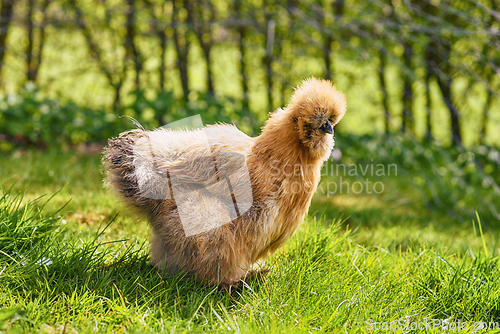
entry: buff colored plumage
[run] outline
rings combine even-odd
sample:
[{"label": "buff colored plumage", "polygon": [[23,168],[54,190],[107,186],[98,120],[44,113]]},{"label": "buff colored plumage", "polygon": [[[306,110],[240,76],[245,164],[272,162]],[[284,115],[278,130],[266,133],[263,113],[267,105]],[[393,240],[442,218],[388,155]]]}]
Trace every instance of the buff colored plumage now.
[{"label": "buff colored plumage", "polygon": [[[107,182],[117,190],[128,205],[146,217],[153,229],[151,253],[152,263],[165,273],[185,272],[190,273],[213,284],[235,284],[253,270],[256,263],[264,260],[290,238],[308,211],[312,196],[319,182],[321,166],[333,147],[333,126],[339,122],[346,110],[345,96],[328,81],[311,78],[303,82],[295,91],[290,104],[272,114],[257,138],[250,138],[232,125],[212,125],[193,131],[176,131],[160,129],[154,131],[132,130],[110,140],[104,152],[103,163],[107,173]],[[223,179],[229,180],[234,194],[231,201],[219,185]],[[204,216],[216,217],[229,223],[220,226],[209,226]],[[228,209],[236,199],[243,198],[238,205],[242,212],[235,218]],[[181,184],[177,187],[187,195],[181,199],[174,197],[172,179]],[[244,194],[245,189],[251,189],[249,197]],[[182,213],[177,205],[182,202]],[[211,174],[215,164],[216,174]],[[191,224],[187,230],[186,220]],[[210,148],[206,148],[207,138]]]}]

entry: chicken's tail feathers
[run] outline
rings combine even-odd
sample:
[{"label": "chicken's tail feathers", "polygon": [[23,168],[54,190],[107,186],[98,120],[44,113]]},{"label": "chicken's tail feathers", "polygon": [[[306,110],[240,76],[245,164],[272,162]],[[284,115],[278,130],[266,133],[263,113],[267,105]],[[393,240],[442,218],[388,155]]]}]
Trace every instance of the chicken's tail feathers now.
[{"label": "chicken's tail feathers", "polygon": [[126,115],[122,115],[121,117],[120,115],[120,118],[124,117],[129,119],[136,127],[137,125],[137,128],[143,131],[146,131],[144,127],[142,126],[138,120],[130,116]]},{"label": "chicken's tail feathers", "polygon": [[147,199],[141,196],[141,192],[139,187],[138,180],[134,163],[134,147],[137,141],[146,135],[145,131],[139,129],[135,129],[121,133],[119,137],[109,139],[107,145],[103,151],[102,163],[105,176],[105,185],[115,189],[125,200],[128,204],[138,208],[142,207],[147,203]]}]

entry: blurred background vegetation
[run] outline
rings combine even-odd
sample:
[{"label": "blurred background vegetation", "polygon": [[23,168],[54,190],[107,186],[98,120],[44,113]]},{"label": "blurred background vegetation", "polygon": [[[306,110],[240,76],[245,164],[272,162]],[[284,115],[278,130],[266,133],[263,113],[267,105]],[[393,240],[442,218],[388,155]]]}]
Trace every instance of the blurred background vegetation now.
[{"label": "blurred background vegetation", "polygon": [[[0,307],[18,307],[28,314],[23,328],[34,333],[46,323],[64,332],[70,310],[81,318],[71,324],[88,332],[90,328],[139,328],[149,312],[156,316],[147,322],[155,328],[220,331],[220,325],[234,323],[233,315],[252,332],[286,328],[348,326],[350,321],[401,319],[410,317],[499,321],[498,278],[500,235],[500,0],[281,0],[0,0],[0,213],[4,252],[0,284],[8,292],[0,295]],[[107,139],[135,126],[127,116],[133,117],[149,129],[198,113],[206,124],[221,122],[234,123],[248,135],[257,135],[269,112],[288,103],[294,87],[309,76],[331,79],[347,96],[348,112],[336,128],[336,149],[326,163],[306,221],[319,224],[303,224],[295,240],[307,236],[305,245],[293,240],[271,262],[271,296],[251,293],[251,299],[227,303],[227,323],[211,314],[221,299],[191,285],[150,275],[144,244],[151,232],[103,189],[99,154]],[[349,241],[328,249],[317,238],[330,229],[331,221],[341,221]],[[384,191],[354,191],[354,184],[382,183]],[[380,175],[369,171],[380,166],[397,165],[397,173]],[[328,185],[352,184],[351,190],[329,193]],[[339,165],[360,168],[356,174],[336,172]],[[64,233],[51,229],[59,220],[66,228]],[[54,194],[46,206],[38,198]],[[113,222],[102,236],[101,223]],[[109,252],[93,253],[103,244]],[[30,262],[12,265],[13,258]]]},{"label": "blurred background vegetation", "polygon": [[[304,1],[241,0],[231,1],[197,0],[2,0],[0,10],[0,151],[16,156],[19,148],[53,148],[67,152],[76,146],[99,152],[106,140],[135,125],[124,115],[133,117],[149,129],[195,114],[201,114],[205,123],[225,122],[234,123],[249,135],[256,135],[270,111],[287,104],[295,86],[304,78],[312,76],[331,79],[347,96],[348,112],[337,128],[341,158],[328,164],[397,164],[399,174],[383,182],[394,183],[391,192],[395,197],[383,201],[392,203],[405,196],[420,204],[417,214],[423,209],[435,209],[456,222],[470,221],[478,211],[487,226],[496,226],[500,218],[500,130],[500,21],[499,0],[427,1],[400,0],[362,1],[326,0]],[[328,208],[330,217],[345,215],[364,224],[383,213],[357,207],[349,209],[329,198],[320,193],[312,209]]]},{"label": "blurred background vegetation", "polygon": [[2,0],[0,10],[0,140],[3,151],[18,145],[42,146],[104,140],[132,124],[119,116],[132,116],[148,127],[155,127],[192,114],[200,113],[207,124],[217,121],[234,122],[249,134],[256,134],[270,111],[286,104],[295,86],[306,77],[313,76],[330,79],[347,95],[349,113],[338,128],[340,132],[354,134],[402,133],[420,140],[434,139],[441,146],[499,145],[500,103],[498,98],[500,83],[500,12],[498,0],[379,0],[370,2],[335,0],[238,0],[234,1],[192,0]]}]

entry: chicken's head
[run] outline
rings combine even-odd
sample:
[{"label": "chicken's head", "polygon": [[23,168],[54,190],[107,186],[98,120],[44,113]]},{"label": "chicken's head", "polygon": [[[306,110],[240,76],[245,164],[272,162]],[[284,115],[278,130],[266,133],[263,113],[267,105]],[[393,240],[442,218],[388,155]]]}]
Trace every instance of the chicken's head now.
[{"label": "chicken's head", "polygon": [[334,85],[328,80],[320,80],[312,78],[304,81],[294,92],[291,102],[286,109],[296,126],[302,144],[309,150],[309,154],[315,157],[324,157],[330,152],[333,147],[334,142],[333,137],[334,127],[344,115],[346,110],[346,102],[344,94],[336,89]]}]

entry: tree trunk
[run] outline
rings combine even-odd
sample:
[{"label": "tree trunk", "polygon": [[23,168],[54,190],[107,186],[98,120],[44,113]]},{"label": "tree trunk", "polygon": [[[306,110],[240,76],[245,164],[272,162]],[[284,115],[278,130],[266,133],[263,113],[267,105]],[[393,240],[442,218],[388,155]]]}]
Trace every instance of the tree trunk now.
[{"label": "tree trunk", "polygon": [[189,93],[188,82],[188,70],[187,61],[188,63],[187,54],[187,45],[185,44],[187,39],[185,35],[183,37],[177,28],[174,28],[174,43],[176,48],[177,54],[177,65],[179,69],[180,73],[181,84],[183,92],[184,98],[187,99]]},{"label": "tree trunk", "polygon": [[121,81],[116,85],[114,86],[115,90],[115,95],[113,103],[113,109],[116,113],[121,107],[121,100],[120,95],[121,87],[123,83],[123,81]]},{"label": "tree trunk", "polygon": [[[206,64],[207,91],[207,95],[211,96],[215,96],[211,67],[210,55],[213,42],[210,21],[215,19],[215,10],[210,0],[200,1],[201,0],[193,1],[192,0],[188,2],[189,9],[188,10],[191,14],[195,34],[200,44]],[[210,14],[207,18],[206,14]]]},{"label": "tree trunk", "polygon": [[424,58],[426,69],[426,77],[425,81],[426,91],[426,109],[427,113],[426,132],[426,138],[432,139],[432,128],[431,115],[432,113],[431,104],[430,87],[432,78],[437,78],[437,67],[436,60],[438,59],[438,55],[436,54],[437,48],[437,40],[431,37],[429,40],[425,50]]},{"label": "tree trunk", "polygon": [[[496,74],[493,70],[493,66],[489,64],[482,65],[483,70],[486,69],[486,81],[487,97],[484,105],[483,106],[483,114],[480,132],[479,137],[479,144],[484,144],[487,136],[487,130],[489,119],[489,110],[492,106],[494,101],[494,93],[493,86]],[[489,43],[484,43],[481,54],[486,55],[497,52],[491,47]],[[493,27],[495,20],[495,16],[490,14],[489,18],[486,23],[486,27],[491,29]],[[498,12],[498,2],[494,0],[491,0],[490,7],[492,12]]]},{"label": "tree trunk", "polygon": [[159,87],[161,91],[165,89],[165,80],[166,64],[165,60],[167,48],[167,39],[166,34],[160,31],[159,33],[160,43],[161,52],[160,67]]},{"label": "tree trunk", "polygon": [[2,0],[0,11],[0,74],[4,63],[4,58],[6,50],[6,39],[8,32],[13,16],[13,8],[14,0]]},{"label": "tree trunk", "polygon": [[36,83],[39,69],[41,65],[43,49],[45,44],[45,30],[47,23],[47,8],[49,5],[49,0],[44,0],[41,6],[40,11],[43,16],[39,31],[39,36],[38,51],[35,45],[35,26],[34,21],[35,0],[28,0],[27,26],[28,34],[28,43],[26,51],[27,75],[26,74],[27,80]]},{"label": "tree trunk", "polygon": [[344,13],[344,9],[345,1],[343,0],[335,0],[333,5],[334,9],[335,19],[337,21],[342,17]]},{"label": "tree trunk", "polygon": [[45,44],[45,33],[48,22],[48,18],[47,9],[50,4],[50,0],[44,0],[42,5],[41,12],[43,15],[43,20],[40,27],[38,52],[36,56],[36,65],[32,72],[32,81],[37,82],[38,77],[38,73],[42,64],[43,59],[42,54],[43,56],[43,51]]},{"label": "tree trunk", "polygon": [[460,116],[458,111],[455,107],[452,102],[451,95],[451,87],[452,79],[448,78],[444,81],[442,77],[438,76],[438,83],[442,93],[444,101],[450,113],[451,123],[452,141],[456,146],[462,146],[462,140],[460,128]]},{"label": "tree trunk", "polygon": [[26,76],[28,81],[33,81],[33,71],[35,67],[33,63],[34,39],[34,32],[33,13],[35,5],[35,0],[28,0],[27,3],[28,7],[27,18],[27,25],[26,23],[27,28],[28,42],[26,52],[27,74]]},{"label": "tree trunk", "polygon": [[484,144],[487,136],[487,127],[489,120],[489,108],[491,108],[493,103],[493,93],[489,87],[487,90],[487,98],[485,103],[483,107],[483,116],[481,126],[479,142],[480,144]]},{"label": "tree trunk", "polygon": [[[339,27],[338,21],[343,17],[344,13],[345,1],[343,0],[335,0],[333,4],[333,8],[335,19],[335,24]],[[334,70],[332,69],[333,63],[331,59],[331,43],[333,42],[333,38],[330,33],[329,36],[329,41],[327,40],[329,44],[328,67],[327,73],[328,75],[328,79],[333,80]],[[341,36],[342,32],[341,30],[339,34]]]},{"label": "tree trunk", "polygon": [[272,73],[272,65],[274,44],[275,22],[271,20],[267,21],[266,53],[263,60],[265,66],[266,72],[267,93],[269,110],[273,111],[272,90],[273,86]]},{"label": "tree trunk", "polygon": [[207,88],[208,86],[207,93],[208,95],[213,97],[215,96],[215,92],[213,83],[210,58],[211,45],[206,45],[202,47],[206,63],[207,69]]},{"label": "tree trunk", "polygon": [[[159,40],[160,44],[160,55],[159,78],[159,84],[158,91],[164,91],[165,89],[166,55],[167,49],[167,37],[165,33],[165,26],[163,23],[162,19],[158,17],[155,13],[155,4],[150,0],[143,0],[147,7],[153,21],[152,25],[155,33]],[[161,126],[163,122],[162,114],[161,110],[156,110],[156,118]],[[164,0],[160,6],[161,10],[161,14],[165,12],[165,6],[169,0]],[[171,17],[171,22],[173,19]]]},{"label": "tree trunk", "polygon": [[[245,59],[246,51],[244,45],[245,38],[246,34],[246,28],[242,25],[237,26],[237,34],[238,32],[237,41],[238,47],[240,54],[240,73],[242,85],[243,97],[243,106],[245,109],[249,109],[248,86],[248,81],[247,77],[245,73]],[[241,4],[242,0],[235,0],[234,5],[234,10],[237,16],[237,20],[241,20],[242,16],[242,8]]]},{"label": "tree trunk", "polygon": [[332,80],[331,69],[331,45],[333,41],[333,39],[331,33],[328,29],[328,26],[325,18],[327,9],[323,7],[323,14],[322,27],[324,39],[323,48],[323,55],[325,66],[326,73],[325,74],[325,79],[330,80]]},{"label": "tree trunk", "polygon": [[127,57],[133,62],[136,74],[135,79],[136,90],[140,89],[140,75],[142,67],[139,53],[135,44],[134,39],[136,35],[135,28],[135,10],[136,0],[127,0],[126,26],[125,51],[126,49]]},{"label": "tree trunk", "polygon": [[[182,89],[184,98],[187,100],[189,94],[188,75],[188,51],[189,47],[188,36],[188,27],[182,33],[179,27],[179,10],[182,9],[177,6],[178,2],[174,2],[173,24],[174,34],[174,42],[177,54],[177,65],[179,69]],[[189,16],[188,6],[185,0],[182,3],[182,7],[187,11]],[[189,18],[188,23],[189,25]]]},{"label": "tree trunk", "polygon": [[438,67],[439,72],[436,71],[437,75],[436,76],[438,84],[442,93],[443,99],[449,111],[451,122],[452,143],[458,146],[462,146],[462,142],[459,111],[457,110],[452,101],[451,92],[451,88],[453,79],[452,72],[452,67],[450,63],[451,45],[452,47],[451,41],[445,39],[440,37],[434,40],[437,44],[437,55],[439,60]]},{"label": "tree trunk", "polygon": [[248,81],[247,77],[245,73],[245,55],[246,55],[244,43],[246,33],[246,29],[244,27],[240,27],[238,33],[239,33],[239,37],[238,41],[241,60],[240,58],[240,73],[242,82],[243,98],[243,104],[246,109],[249,109],[249,96]]},{"label": "tree trunk", "polygon": [[430,89],[431,73],[429,67],[427,67],[427,71],[425,80],[426,96],[426,133],[425,137],[429,140],[433,139],[432,138],[432,132],[431,111],[431,102],[432,104],[430,93]]},{"label": "tree trunk", "polygon": [[94,58],[100,69],[107,79],[109,84],[115,91],[115,96],[113,104],[113,109],[115,112],[119,112],[121,107],[120,92],[125,76],[125,69],[123,69],[117,74],[113,73],[104,60],[103,53],[94,39],[90,29],[84,20],[82,10],[78,6],[75,0],[69,0],[68,3],[73,9],[76,15],[76,23],[79,29],[81,29],[87,43],[91,57]]},{"label": "tree trunk", "polygon": [[[331,49],[331,45],[334,40],[332,34],[328,29],[329,24],[325,19],[325,11],[328,9],[323,9],[323,19],[322,28],[323,30],[327,29],[328,30],[323,32],[324,37],[323,52],[323,56],[325,64],[326,71],[325,75],[325,79],[331,80],[333,79],[332,72],[332,65],[331,55],[332,51]],[[344,12],[344,0],[335,0],[333,4],[333,10],[335,17],[335,23],[343,16]]]},{"label": "tree trunk", "polygon": [[404,55],[403,53],[405,67],[403,70],[404,81],[403,102],[403,114],[401,131],[404,133],[408,131],[410,133],[414,133],[414,127],[413,112],[412,103],[413,99],[412,84],[412,50],[411,45],[405,40],[403,44],[404,48]]},{"label": "tree trunk", "polygon": [[379,60],[380,62],[378,74],[379,78],[380,87],[382,94],[382,104],[384,111],[384,130],[387,135],[390,131],[389,127],[390,119],[389,109],[388,96],[385,78],[386,60],[386,51],[383,46],[379,50]]}]

